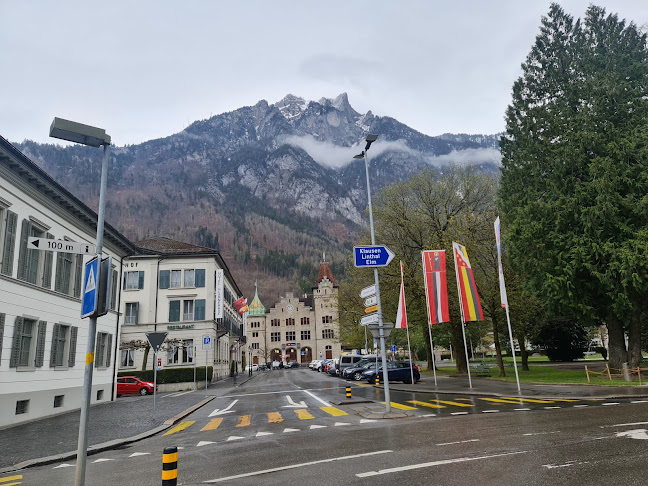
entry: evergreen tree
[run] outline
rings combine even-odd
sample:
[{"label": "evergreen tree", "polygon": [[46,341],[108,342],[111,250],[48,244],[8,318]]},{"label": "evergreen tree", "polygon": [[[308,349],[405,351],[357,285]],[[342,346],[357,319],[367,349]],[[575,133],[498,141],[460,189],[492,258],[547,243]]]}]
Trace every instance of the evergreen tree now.
[{"label": "evergreen tree", "polygon": [[[648,84],[648,54],[645,34],[599,7],[590,6],[583,21],[575,21],[554,3],[523,66],[523,75],[513,85],[513,100],[506,113],[506,132],[501,141],[503,162],[500,196],[512,262],[517,271],[527,276],[528,286],[552,315],[592,323],[605,323],[608,327],[611,366],[618,369],[625,360],[636,366],[640,357],[641,312],[645,307],[648,284],[648,226]],[[624,330],[629,334],[630,354],[625,349]]]}]

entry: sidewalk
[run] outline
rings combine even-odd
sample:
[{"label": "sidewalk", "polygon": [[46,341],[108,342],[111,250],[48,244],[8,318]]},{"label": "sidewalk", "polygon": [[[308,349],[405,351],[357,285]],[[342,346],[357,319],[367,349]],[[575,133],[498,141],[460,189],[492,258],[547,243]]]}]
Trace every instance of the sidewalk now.
[{"label": "sidewalk", "polygon": [[[209,385],[207,397],[204,388],[194,392],[158,393],[156,397],[156,411],[153,415],[153,396],[122,396],[115,401],[94,405],[90,408],[88,428],[88,455],[146,438],[166,429],[216,397],[231,393],[239,386],[248,381],[250,377],[239,374],[235,383],[231,377]],[[0,457],[0,473],[40,464],[45,464],[66,459],[76,459],[80,413],[80,409],[71,412],[7,428],[0,430],[0,447],[3,453]]]},{"label": "sidewalk", "polygon": [[504,396],[534,398],[560,398],[589,399],[593,398],[608,399],[633,397],[635,398],[648,397],[648,386],[616,386],[541,384],[520,383],[521,392],[518,394],[517,383],[502,381],[476,378],[472,377],[472,389],[467,377],[457,377],[437,376],[437,386],[435,386],[433,375],[424,374],[416,385],[408,385],[400,383],[390,383],[390,389],[406,391],[429,393],[479,395]]}]

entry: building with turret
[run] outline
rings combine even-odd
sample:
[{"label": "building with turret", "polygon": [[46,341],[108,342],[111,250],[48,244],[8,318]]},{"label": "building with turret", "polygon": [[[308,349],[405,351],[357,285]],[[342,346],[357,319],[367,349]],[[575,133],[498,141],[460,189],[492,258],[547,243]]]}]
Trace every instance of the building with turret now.
[{"label": "building with turret", "polygon": [[292,293],[288,293],[267,310],[260,300],[256,289],[254,298],[249,305],[249,312],[247,316],[247,341],[254,364],[276,361],[307,363],[315,359],[339,358],[341,351],[339,335],[338,298],[338,285],[335,281],[328,263],[322,262],[311,294],[296,296]]}]

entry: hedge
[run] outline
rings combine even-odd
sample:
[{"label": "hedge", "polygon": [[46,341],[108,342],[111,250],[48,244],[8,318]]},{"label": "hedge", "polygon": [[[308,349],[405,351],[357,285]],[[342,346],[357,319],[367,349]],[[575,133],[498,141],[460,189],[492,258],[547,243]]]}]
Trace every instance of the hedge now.
[{"label": "hedge", "polygon": [[[157,384],[184,383],[194,381],[194,367],[178,368],[163,369],[157,372]],[[118,376],[134,376],[144,381],[154,382],[154,370],[139,371],[133,370],[118,372]],[[196,367],[196,380],[200,382],[205,380],[205,367]],[[213,366],[207,367],[207,380],[211,381],[213,374]]]}]

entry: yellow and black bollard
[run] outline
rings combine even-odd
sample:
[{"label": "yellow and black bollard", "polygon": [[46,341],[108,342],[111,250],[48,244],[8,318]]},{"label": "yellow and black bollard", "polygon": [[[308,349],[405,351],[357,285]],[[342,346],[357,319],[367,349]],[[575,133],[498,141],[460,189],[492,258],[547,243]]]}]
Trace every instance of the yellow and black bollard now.
[{"label": "yellow and black bollard", "polygon": [[377,374],[375,380],[375,385],[378,386],[379,386],[380,382],[379,376]]},{"label": "yellow and black bollard", "polygon": [[351,388],[350,386],[346,386],[346,396],[347,398],[351,398],[352,397]]},{"label": "yellow and black bollard", "polygon": [[178,455],[176,446],[164,448],[163,457],[162,486],[177,486],[177,479],[178,475],[177,466]]}]

